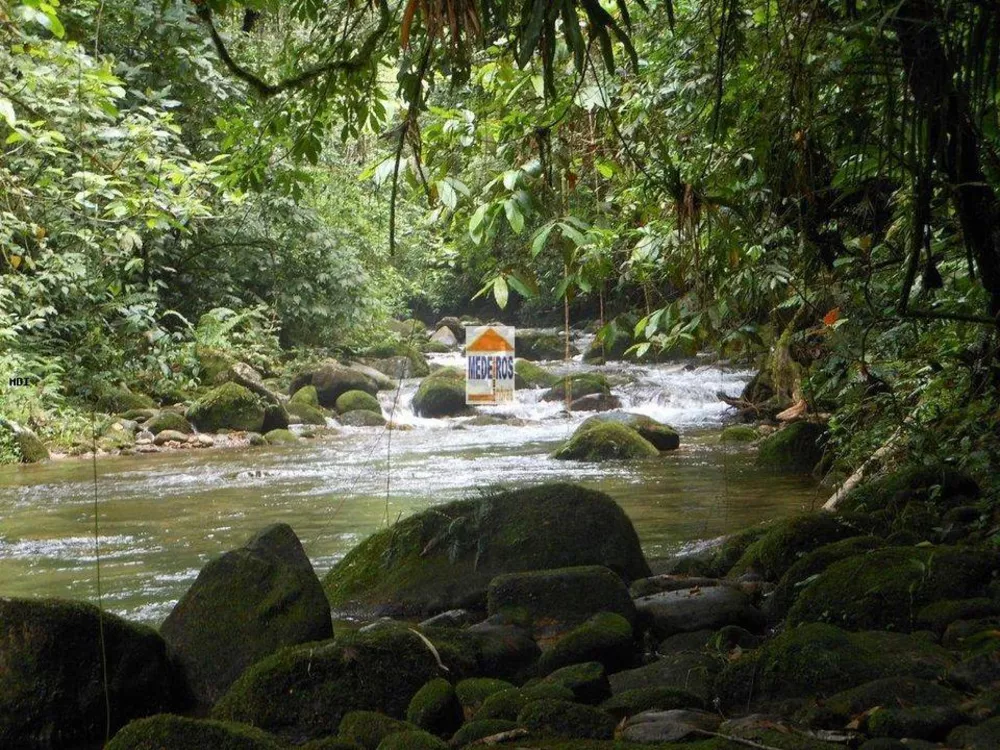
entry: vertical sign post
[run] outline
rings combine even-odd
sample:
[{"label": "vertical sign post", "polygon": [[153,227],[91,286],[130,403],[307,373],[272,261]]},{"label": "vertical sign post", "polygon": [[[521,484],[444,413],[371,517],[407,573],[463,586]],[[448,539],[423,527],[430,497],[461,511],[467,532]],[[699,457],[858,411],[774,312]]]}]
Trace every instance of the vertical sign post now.
[{"label": "vertical sign post", "polygon": [[514,389],[515,329],[510,326],[465,326],[466,339],[466,404],[471,405],[484,405],[510,403],[514,400]]}]

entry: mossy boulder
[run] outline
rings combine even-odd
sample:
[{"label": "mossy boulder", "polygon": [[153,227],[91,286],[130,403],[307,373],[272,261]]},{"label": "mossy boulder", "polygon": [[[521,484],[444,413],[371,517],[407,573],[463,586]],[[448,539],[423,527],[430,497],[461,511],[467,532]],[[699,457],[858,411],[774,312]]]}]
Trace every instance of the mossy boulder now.
[{"label": "mossy boulder", "polygon": [[518,728],[517,722],[513,720],[499,719],[484,719],[469,722],[463,725],[454,735],[451,740],[451,747],[462,748],[482,739],[513,730]]},{"label": "mossy boulder", "polygon": [[[562,334],[529,330],[518,330],[516,337],[516,347],[517,355],[527,360],[537,361],[554,360],[564,360],[566,349],[565,339]],[[578,353],[577,348],[570,344],[570,357]]]},{"label": "mossy boulder", "polygon": [[843,517],[823,511],[794,516],[774,522],[760,538],[749,545],[735,564],[728,572],[730,576],[738,576],[748,572],[754,572],[771,581],[778,581],[797,560],[819,547],[859,534],[863,520],[852,517]]},{"label": "mossy boulder", "polygon": [[986,720],[975,726],[961,726],[950,732],[947,738],[947,746],[959,750],[994,750],[1000,746],[1000,716]]},{"label": "mossy boulder", "polygon": [[569,391],[569,400],[574,401],[582,397],[595,394],[610,394],[610,385],[605,375],[597,373],[584,373],[565,377],[545,391],[542,396],[543,401],[565,401]]},{"label": "mossy boulder", "polygon": [[927,605],[940,600],[978,596],[984,593],[1000,564],[998,554],[950,547],[888,547],[844,559],[831,565],[803,590],[789,612],[788,619],[791,624],[824,621],[851,630],[886,629],[909,631],[918,628],[917,614]]},{"label": "mossy boulder", "polygon": [[162,637],[150,628],[135,624],[86,603],[52,599],[26,599],[0,598],[0,747],[25,748],[71,747],[99,742],[104,739],[106,716],[104,665],[106,672],[111,731],[115,731],[133,719],[180,708],[181,692]]},{"label": "mossy boulder", "polygon": [[373,412],[381,416],[382,410],[377,398],[366,392],[356,390],[346,392],[338,397],[335,404],[336,411],[341,414],[352,411],[359,410],[364,410]]},{"label": "mossy boulder", "polygon": [[437,418],[460,415],[468,411],[466,401],[464,372],[455,368],[441,368],[425,378],[420,384],[413,398],[413,410],[419,417]]},{"label": "mossy boulder", "polygon": [[720,435],[720,442],[724,444],[748,443],[756,441],[759,437],[759,433],[756,428],[748,425],[732,425],[723,429]]},{"label": "mossy boulder", "polygon": [[99,383],[94,385],[92,398],[99,411],[111,414],[117,414],[136,409],[149,409],[154,408],[158,405],[151,397],[144,394],[134,392],[124,385],[111,385]]},{"label": "mossy boulder", "polygon": [[553,458],[562,460],[599,461],[616,460],[631,460],[658,457],[659,453],[655,446],[630,427],[616,422],[605,422],[580,425],[569,440],[552,453]]},{"label": "mossy boulder", "polygon": [[909,635],[876,631],[856,633],[848,632],[827,624],[813,623],[789,629],[755,650],[748,652],[726,666],[716,682],[716,690],[724,706],[745,710],[749,706],[796,699],[824,698],[872,680],[890,676],[910,676],[933,680],[942,674],[951,660],[948,652],[925,639]]},{"label": "mossy boulder", "polygon": [[243,724],[195,719],[169,714],[160,714],[155,716],[134,721],[119,731],[106,746],[104,750],[166,750],[176,748],[186,750],[283,750],[286,746],[271,735],[258,729]]},{"label": "mossy boulder", "polygon": [[50,459],[48,451],[36,434],[30,430],[0,417],[0,443],[6,442],[14,447],[15,460],[23,463],[36,463]]},{"label": "mossy boulder", "polygon": [[823,459],[828,432],[825,425],[807,421],[798,421],[788,425],[766,437],[758,446],[757,465],[781,471],[792,471],[811,472]]},{"label": "mossy boulder", "polygon": [[412,698],[407,708],[406,718],[409,722],[422,729],[438,736],[450,736],[463,722],[463,711],[453,685],[442,677],[427,682]]},{"label": "mossy boulder", "polygon": [[635,656],[634,634],[630,622],[619,614],[601,611],[557,640],[555,644],[543,652],[539,664],[539,671],[544,674],[569,665],[588,662],[600,662],[609,674],[630,666]]},{"label": "mossy boulder", "polygon": [[713,685],[716,677],[722,666],[717,656],[707,653],[703,648],[667,649],[660,648],[660,656],[657,660],[638,668],[622,671],[610,676],[611,689],[616,695],[626,691],[644,688],[677,688],[693,693],[706,700],[710,700],[714,696]]},{"label": "mossy boulder", "polygon": [[575,696],[569,688],[561,685],[541,683],[531,687],[519,688],[512,688],[492,694],[484,701],[474,716],[477,721],[485,719],[502,719],[515,721],[521,709],[531,701],[544,699],[574,700]]},{"label": "mossy boulder", "polygon": [[877,706],[957,706],[964,700],[964,696],[956,690],[929,680],[906,676],[891,676],[867,682],[835,694],[823,701],[824,724],[831,727],[844,726],[854,717],[868,712]]},{"label": "mossy boulder", "polygon": [[864,728],[867,734],[876,737],[885,737],[927,740],[943,740],[951,730],[967,721],[965,714],[955,707],[926,705],[914,706],[890,706],[879,706],[865,717]]},{"label": "mossy boulder", "polygon": [[378,427],[386,425],[386,421],[382,414],[367,410],[362,409],[344,412],[337,417],[339,421],[343,426],[362,427]]},{"label": "mossy boulder", "polygon": [[377,750],[448,750],[449,745],[431,733],[421,730],[411,730],[404,732],[400,732],[389,735],[378,745]]},{"label": "mossy boulder", "polygon": [[484,609],[488,582],[503,573],[587,565],[604,565],[628,581],[649,574],[633,525],[619,506],[607,495],[571,484],[553,483],[526,489],[498,491],[473,499],[454,502],[406,518],[391,528],[375,533],[348,553],[324,578],[324,585],[333,608],[395,614],[428,615],[454,608]]},{"label": "mossy boulder", "polygon": [[364,633],[346,633],[332,640],[286,648],[256,663],[243,673],[214,707],[213,718],[249,723],[297,742],[335,734],[345,714],[354,710],[376,711],[395,718],[402,718],[414,694],[431,679],[440,675],[436,658],[420,637],[404,628],[387,628]]},{"label": "mossy boulder", "polygon": [[555,685],[570,690],[573,694],[573,699],[579,702],[594,705],[601,703],[611,696],[611,688],[608,676],[604,666],[599,662],[585,662],[572,665],[555,670],[539,681],[531,683],[525,687],[532,687],[536,685]]},{"label": "mossy boulder", "polygon": [[476,677],[459,681],[455,687],[455,692],[465,716],[470,718],[475,715],[485,701],[494,694],[514,688],[511,683],[501,679]]},{"label": "mossy boulder", "polygon": [[764,626],[764,616],[751,602],[750,597],[743,591],[733,586],[720,585],[704,587],[696,586],[691,588],[665,591],[636,599],[635,604],[644,621],[655,636],[662,639],[676,634],[704,630],[715,630],[724,626],[737,625],[757,632]]},{"label": "mossy boulder", "polygon": [[375,711],[363,710],[351,711],[344,715],[340,723],[338,735],[340,739],[349,740],[365,750],[375,750],[385,738],[397,733],[417,730],[416,726],[406,721],[400,720]]},{"label": "mossy boulder", "polygon": [[312,385],[307,385],[300,388],[293,393],[290,398],[290,404],[302,404],[319,409],[320,407],[316,387]]},{"label": "mossy boulder", "polygon": [[620,576],[604,566],[578,566],[567,568],[507,574],[499,576],[491,581],[488,590],[488,614],[493,615],[508,612],[526,613],[532,622],[541,627],[565,631],[583,622],[596,613],[602,611],[619,613],[632,623],[636,618],[636,610],[628,590]]},{"label": "mossy boulder", "polygon": [[191,405],[186,412],[186,418],[202,432],[215,432],[224,429],[253,432],[261,432],[264,422],[265,408],[259,397],[243,386],[230,382],[215,388]]},{"label": "mossy boulder", "polygon": [[297,402],[293,400],[286,405],[290,423],[299,423],[311,425],[322,426],[326,426],[326,417],[320,408],[303,402]]},{"label": "mossy boulder", "polygon": [[334,408],[337,398],[348,391],[359,390],[375,396],[379,390],[375,381],[359,371],[334,361],[328,361],[316,368],[299,374],[293,379],[289,392],[294,393],[306,386],[311,385],[316,389],[318,405],[327,408]]},{"label": "mossy boulder", "polygon": [[679,434],[671,427],[645,415],[631,413],[619,411],[613,411],[590,417],[582,423],[581,428],[606,423],[615,423],[622,424],[636,431],[639,435],[652,444],[661,452],[678,449],[680,442]]},{"label": "mossy boulder", "polygon": [[293,433],[286,429],[275,429],[265,433],[264,438],[269,445],[293,444],[298,442],[298,437]]},{"label": "mossy boulder", "polygon": [[287,430],[291,421],[291,417],[284,404],[276,401],[271,402],[264,400],[264,405],[265,411],[263,423],[261,429],[265,434],[275,430]]},{"label": "mossy boulder", "polygon": [[163,410],[147,420],[144,424],[144,428],[154,435],[156,435],[165,430],[172,430],[183,433],[189,434],[194,431],[189,421],[182,415],[170,410]]},{"label": "mossy boulder", "polygon": [[627,717],[651,710],[663,711],[667,710],[686,709],[704,710],[707,705],[702,698],[689,691],[673,687],[653,686],[623,691],[604,701],[600,707],[619,721]]},{"label": "mossy boulder", "polygon": [[521,389],[550,388],[560,380],[559,376],[526,359],[517,358],[515,362],[515,388]]},{"label": "mossy boulder", "polygon": [[943,634],[951,624],[957,621],[966,621],[992,617],[1000,615],[1000,602],[990,598],[982,597],[976,597],[967,599],[945,600],[934,602],[924,607],[918,612],[916,620],[916,628],[922,630],[930,630],[939,635]]},{"label": "mossy boulder", "polygon": [[526,728],[536,736],[547,737],[566,737],[584,739],[611,739],[616,725],[615,719],[609,714],[595,707],[561,700],[545,699],[528,703],[518,715],[517,723]]},{"label": "mossy boulder", "polygon": [[209,562],[163,623],[161,633],[185,671],[192,691],[199,702],[210,704],[217,700],[247,667],[283,647],[332,637],[332,628],[329,607],[321,585],[294,532],[285,524],[275,524],[264,529],[244,545]]}]

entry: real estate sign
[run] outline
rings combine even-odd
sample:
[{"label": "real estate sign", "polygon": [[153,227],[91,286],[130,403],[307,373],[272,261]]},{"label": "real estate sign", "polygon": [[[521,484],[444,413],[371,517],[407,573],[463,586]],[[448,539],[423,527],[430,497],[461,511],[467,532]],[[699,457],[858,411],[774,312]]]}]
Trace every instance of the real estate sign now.
[{"label": "real estate sign", "polygon": [[465,326],[466,384],[466,403],[470,405],[498,404],[512,402],[514,397],[515,328],[510,326]]}]

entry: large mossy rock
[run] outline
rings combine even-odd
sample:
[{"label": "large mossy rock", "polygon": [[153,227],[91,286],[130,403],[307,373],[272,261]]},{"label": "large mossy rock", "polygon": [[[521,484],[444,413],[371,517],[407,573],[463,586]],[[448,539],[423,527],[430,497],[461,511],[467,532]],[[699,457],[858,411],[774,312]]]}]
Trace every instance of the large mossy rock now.
[{"label": "large mossy rock", "polygon": [[723,706],[745,710],[750,706],[795,699],[806,701],[831,695],[876,679],[892,676],[909,676],[933,680],[943,674],[951,659],[947,651],[921,637],[877,631],[852,633],[827,624],[813,623],[788,630],[756,649],[729,663],[717,680],[716,688]]},{"label": "large mossy rock", "polygon": [[464,372],[456,368],[441,368],[422,380],[413,398],[413,412],[421,417],[434,418],[453,416],[467,412]]},{"label": "large mossy rock", "polygon": [[549,737],[567,737],[577,739],[611,739],[617,722],[612,716],[597,708],[568,701],[549,699],[542,699],[527,704],[519,713],[517,723],[526,728],[536,736]]},{"label": "large mossy rock", "polygon": [[545,391],[542,396],[543,401],[565,401],[569,391],[569,400],[573,401],[588,395],[606,395],[610,393],[610,384],[604,375],[597,373],[587,373],[565,377]]},{"label": "large mossy rock", "polygon": [[406,717],[408,721],[424,730],[436,735],[447,737],[454,733],[463,722],[463,711],[453,685],[444,678],[436,678],[423,686],[412,698],[407,708]]},{"label": "large mossy rock", "polygon": [[[527,360],[537,361],[542,360],[564,360],[566,350],[564,338],[561,334],[529,330],[517,330],[516,339],[516,351],[518,356]],[[570,348],[570,356],[575,355],[578,351],[571,343]]]},{"label": "large mossy rock", "polygon": [[35,463],[48,460],[49,456],[48,450],[34,432],[0,416],[0,441],[8,441],[13,444],[16,455],[16,460],[22,463]]},{"label": "large mossy rock", "polygon": [[377,413],[366,409],[356,409],[338,415],[338,419],[341,424],[345,426],[358,427],[378,427],[386,425],[386,420],[381,413]]},{"label": "large mossy rock", "polygon": [[334,408],[338,398],[349,391],[358,390],[374,396],[378,393],[378,385],[373,379],[358,371],[334,361],[328,361],[313,370],[301,373],[293,379],[289,392],[293,394],[306,386],[312,385],[316,390],[318,405],[327,408]]},{"label": "large mossy rock", "polygon": [[887,629],[906,631],[919,629],[918,613],[927,605],[941,600],[968,598],[982,595],[1000,567],[1000,554],[950,547],[887,547],[844,559],[831,565],[804,589],[791,609],[788,618],[790,623],[826,621],[850,630]]},{"label": "large mossy rock", "polygon": [[131,391],[126,385],[111,385],[99,383],[94,385],[92,397],[96,406],[99,411],[111,414],[119,414],[135,409],[155,408],[158,404],[149,396]]},{"label": "large mossy rock", "polygon": [[515,388],[522,389],[550,388],[560,380],[559,376],[528,360],[519,358],[515,362]]},{"label": "large mossy rock", "polygon": [[213,718],[249,723],[294,742],[336,734],[343,718],[348,712],[362,710],[382,713],[401,720],[414,694],[431,679],[440,676],[440,668],[433,652],[417,634],[404,628],[385,628],[363,633],[347,633],[332,640],[286,648],[256,663],[243,673],[214,707]]},{"label": "large mossy rock", "polygon": [[324,585],[333,608],[401,614],[430,614],[456,608],[485,608],[487,586],[495,576],[505,573],[586,565],[604,565],[628,581],[650,574],[634,528],[622,509],[607,495],[570,484],[554,483],[519,490],[499,491],[474,499],[454,502],[414,515],[385,530],[376,533],[349,552],[324,578]]},{"label": "large mossy rock", "polygon": [[593,422],[579,426],[572,436],[552,454],[553,458],[560,460],[599,461],[616,460],[629,460],[658,457],[660,453],[655,446],[629,426],[616,422]]},{"label": "large mossy rock", "polygon": [[286,405],[286,409],[289,415],[289,420],[291,424],[299,423],[318,426],[324,426],[327,424],[325,415],[320,408],[302,402],[298,402],[293,400]]},{"label": "large mossy rock", "polygon": [[228,382],[212,390],[189,407],[186,413],[187,420],[204,432],[216,432],[221,429],[226,429],[260,433],[263,427],[265,414],[265,407],[258,396],[237,383]]},{"label": "large mossy rock", "polygon": [[607,673],[613,673],[631,666],[636,653],[633,628],[630,622],[620,614],[609,612],[599,612],[585,622],[569,631],[543,652],[538,666],[540,673],[547,674],[567,666],[591,662],[599,662]]},{"label": "large mossy rock", "polygon": [[[105,735],[106,709],[103,664],[105,660],[112,733],[133,719],[179,708],[181,693],[175,672],[171,669],[164,640],[151,628],[131,623],[115,615],[101,612],[91,604],[51,599],[0,599],[0,747],[26,750],[75,746],[102,741]],[[104,650],[102,655],[102,623]]]},{"label": "large mossy rock", "polygon": [[366,392],[356,390],[347,392],[338,397],[335,404],[336,411],[341,414],[352,411],[359,410],[363,410],[373,412],[381,416],[382,412],[378,399]]},{"label": "large mossy rock", "polygon": [[791,471],[812,472],[823,459],[828,432],[825,425],[807,421],[798,421],[787,425],[761,441],[758,448],[757,462],[760,466],[782,471]]},{"label": "large mossy rock", "polygon": [[587,418],[582,424],[581,428],[598,424],[611,423],[622,424],[636,431],[639,435],[652,444],[660,451],[676,450],[680,444],[679,434],[671,427],[648,416],[620,411],[612,411]]},{"label": "large mossy rock", "polygon": [[194,719],[170,714],[160,714],[155,716],[134,721],[118,732],[106,746],[105,750],[226,750],[283,750],[286,746],[271,735],[256,728],[236,723]]},{"label": "large mossy rock", "polygon": [[186,418],[176,412],[168,410],[162,410],[145,422],[143,427],[154,435],[166,430],[172,430],[187,434],[193,433],[193,428]]},{"label": "large mossy rock", "polygon": [[283,647],[332,637],[332,627],[329,606],[321,585],[294,532],[285,524],[275,524],[261,531],[244,545],[209,562],[161,626],[161,633],[183,667],[192,691],[199,702],[209,704],[218,699],[247,667]]}]

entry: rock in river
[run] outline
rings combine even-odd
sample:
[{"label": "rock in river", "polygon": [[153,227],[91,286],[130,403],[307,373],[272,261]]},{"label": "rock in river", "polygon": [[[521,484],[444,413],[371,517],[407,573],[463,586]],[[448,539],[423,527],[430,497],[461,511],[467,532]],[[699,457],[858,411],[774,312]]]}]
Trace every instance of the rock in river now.
[{"label": "rock in river", "polygon": [[679,633],[710,629],[717,629],[726,625],[738,625],[754,631],[764,625],[764,615],[751,605],[748,596],[739,589],[726,585],[703,588],[699,587],[663,592],[639,598],[634,602],[640,614],[647,619],[653,631],[658,637],[663,638]]},{"label": "rock in river", "polygon": [[195,697],[202,703],[213,703],[248,666],[282,647],[331,637],[332,627],[328,604],[319,581],[294,532],[284,523],[265,528],[245,545],[209,562],[160,628],[164,638],[183,666]]}]

